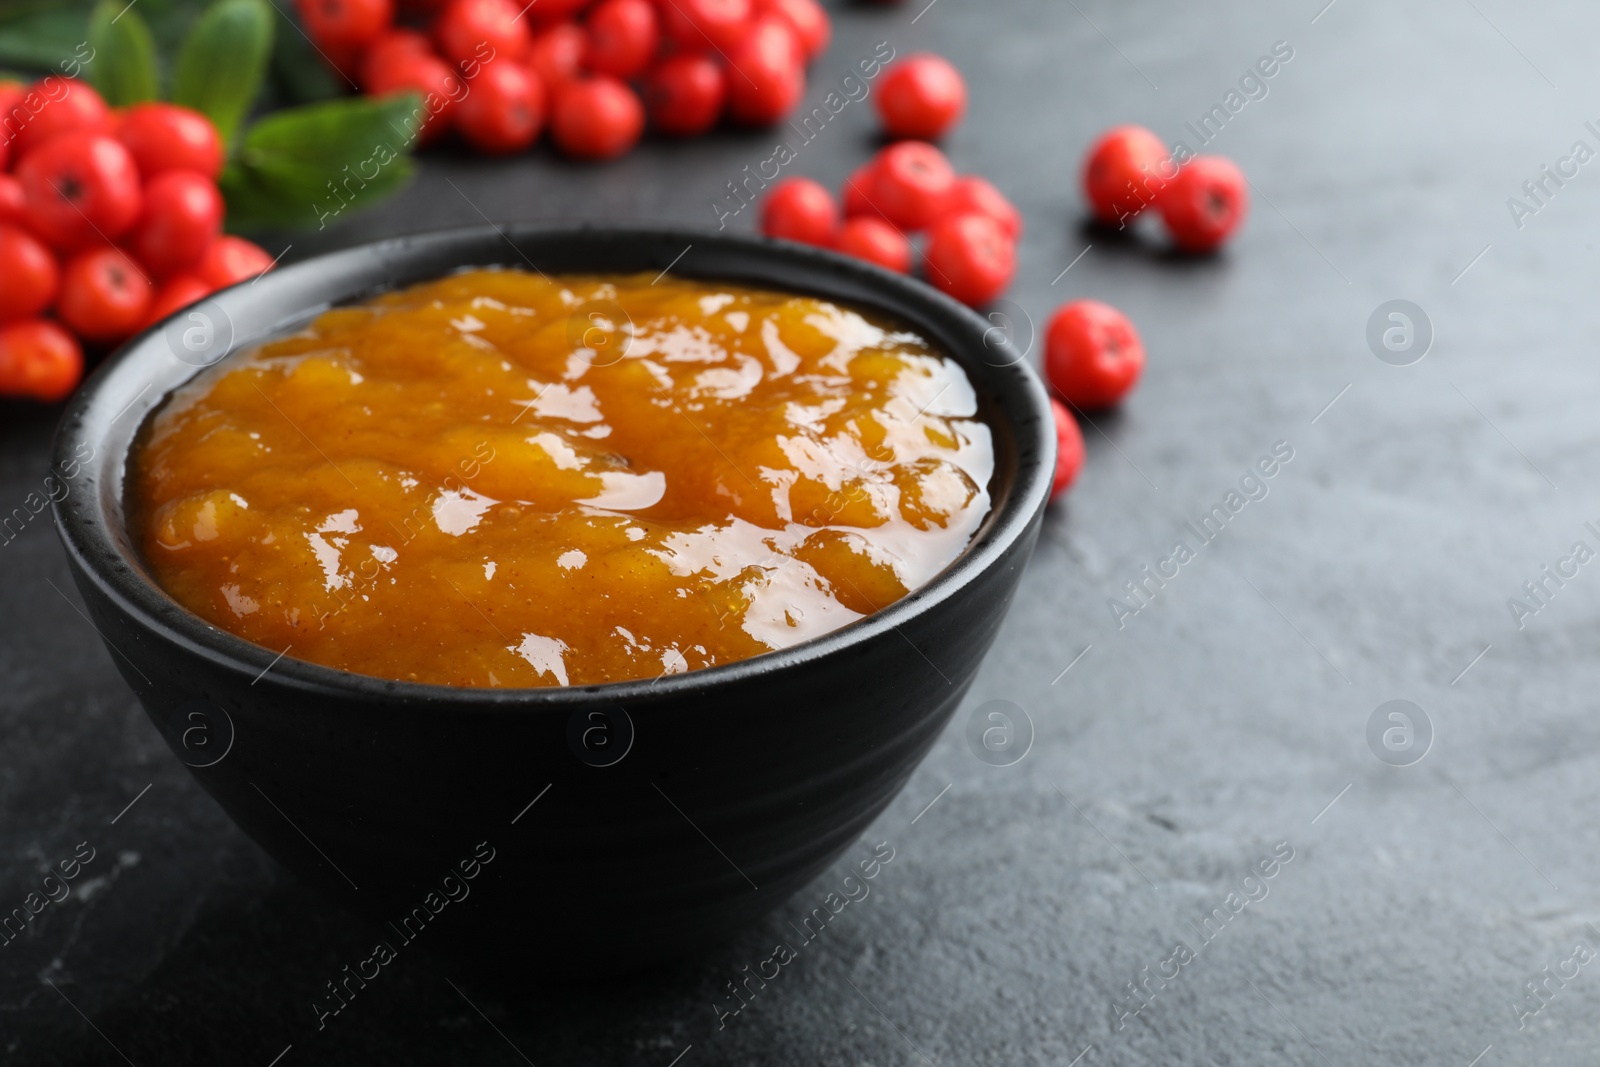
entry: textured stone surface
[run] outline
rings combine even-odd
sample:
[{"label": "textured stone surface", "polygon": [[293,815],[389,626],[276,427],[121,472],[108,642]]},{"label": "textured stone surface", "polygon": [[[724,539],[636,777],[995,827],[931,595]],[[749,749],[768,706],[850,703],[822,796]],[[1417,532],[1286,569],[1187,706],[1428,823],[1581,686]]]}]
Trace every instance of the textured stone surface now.
[{"label": "textured stone surface", "polygon": [[[1518,1030],[1523,985],[1585,944],[1600,950],[1596,797],[1600,571],[1588,566],[1519,631],[1505,602],[1600,518],[1595,493],[1594,229],[1600,180],[1587,166],[1518,231],[1505,200],[1590,133],[1598,13],[1586,5],[1325,0],[1168,5],[982,3],[914,0],[904,8],[847,8],[811,91],[816,98],[878,41],[950,54],[972,81],[973,111],[948,145],[959,167],[988,173],[1028,215],[1014,300],[1041,323],[1057,301],[1084,294],[1112,300],[1136,318],[1152,355],[1145,382],[1127,409],[1087,429],[1089,464],[1068,503],[1055,509],[1017,606],[959,718],[870,837],[897,849],[865,900],[853,905],[720,1031],[713,1002],[845,874],[829,873],[763,926],[664,972],[540,994],[515,992],[406,953],[319,1033],[309,1004],[327,980],[368,953],[374,933],[301,889],[236,831],[164,748],[78,611],[54,533],[41,521],[0,550],[0,842],[0,909],[10,910],[82,840],[97,850],[71,896],[0,953],[0,1060],[19,1063],[234,1063],[311,1063],[764,1064],[1360,1064],[1556,1064],[1591,1064],[1600,1041],[1600,968],[1585,966]],[[647,147],[601,170],[536,157],[502,164],[435,157],[402,199],[320,234],[294,237],[291,257],[391,233],[492,219],[586,216],[709,224],[723,182],[770,153],[771,134]],[[1216,138],[1256,183],[1254,218],[1225,258],[1198,263],[1168,259],[1156,244],[1078,230],[1078,153],[1101,126],[1136,120],[1176,138],[1280,39],[1295,56]],[[1281,440],[1295,457],[1216,539],[1120,631],[1105,603]],[[1405,369],[1379,363],[1363,340],[1368,314],[1391,297],[1422,304],[1438,332],[1428,358]],[[0,491],[8,511],[43,477],[50,418],[10,406],[0,415]],[[985,766],[966,747],[966,711],[998,698],[1027,709],[1036,739],[1016,766]],[[1364,740],[1369,715],[1395,697],[1420,704],[1437,733],[1427,757],[1405,769],[1380,763]],[[869,106],[851,103],[791,168],[836,185],[875,143]],[[1283,841],[1294,856],[1206,945],[1196,927]],[[1200,952],[1136,1017],[1126,983],[1155,972],[1181,939]],[[577,900],[551,923],[602,922]]]}]

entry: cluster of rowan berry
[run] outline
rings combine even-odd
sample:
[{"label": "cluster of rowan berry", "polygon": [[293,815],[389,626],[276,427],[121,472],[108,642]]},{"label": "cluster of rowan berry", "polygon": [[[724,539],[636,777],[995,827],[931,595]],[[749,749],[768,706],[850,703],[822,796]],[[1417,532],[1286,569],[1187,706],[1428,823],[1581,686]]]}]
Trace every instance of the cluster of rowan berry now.
[{"label": "cluster of rowan berry", "polygon": [[926,53],[908,56],[890,66],[875,100],[885,134],[896,139],[847,177],[838,199],[813,179],[794,177],[779,182],[763,203],[761,226],[766,235],[832,248],[901,273],[913,272],[915,235],[926,235],[920,253],[925,281],[973,307],[987,304],[1005,290],[1016,271],[1016,243],[1022,232],[1022,215],[992,183],[977,175],[959,176],[943,152],[930,141],[943,135],[962,118],[968,100],[965,84],[957,69],[941,56]]},{"label": "cluster of rowan berry", "polygon": [[419,94],[420,143],[431,143],[451,131],[483,153],[506,154],[524,151],[547,129],[556,149],[578,159],[609,159],[629,152],[648,125],[666,136],[687,137],[706,133],[725,116],[739,125],[767,126],[787,115],[804,95],[807,63],[821,53],[831,37],[831,22],[817,0],[428,0],[389,0],[296,0],[307,34],[337,71],[368,95]]},{"label": "cluster of rowan berry", "polygon": [[[1133,124],[1108,129],[1093,143],[1085,157],[1082,175],[1084,195],[1097,222],[1124,228],[1148,207],[1156,208],[1176,248],[1192,255],[1213,253],[1236,232],[1248,212],[1248,184],[1241,170],[1227,158],[1171,152],[1153,132]],[[1146,360],[1143,345],[1131,322],[1118,310],[1097,301],[1079,300],[1058,309],[1047,330],[1045,364],[1058,436],[1058,463],[1053,494],[1060,494],[1073,480],[1084,459],[1082,436],[1066,405],[1080,412],[1113,406],[1136,384]]]},{"label": "cluster of rowan berry", "polygon": [[224,165],[225,149],[212,123],[197,111],[166,103],[146,103],[112,110],[88,83],[52,75],[30,85],[0,81],[0,394],[55,402],[71,393],[83,373],[82,343],[109,347],[220,288],[259,274],[271,267],[273,259],[254,243],[222,234],[225,204],[215,182]]},{"label": "cluster of rowan berry", "polygon": [[1241,170],[1226,157],[1190,154],[1183,145],[1171,152],[1152,131],[1136,125],[1122,125],[1104,132],[1091,147],[1086,157],[1083,174],[1084,193],[1098,222],[1124,228],[1148,207],[1155,207],[1178,250],[1195,255],[1215,252],[1241,225],[1249,209],[1248,184]]}]

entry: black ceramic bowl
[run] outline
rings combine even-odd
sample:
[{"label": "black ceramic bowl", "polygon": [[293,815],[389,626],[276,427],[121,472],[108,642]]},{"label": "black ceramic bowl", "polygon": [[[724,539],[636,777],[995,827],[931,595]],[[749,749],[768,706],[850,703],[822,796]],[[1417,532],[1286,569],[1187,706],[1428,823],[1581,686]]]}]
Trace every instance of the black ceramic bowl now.
[{"label": "black ceramic bowl", "polygon": [[[394,949],[413,940],[505,970],[577,963],[612,969],[693,949],[776,906],[853,845],[904,784],[961,701],[1000,625],[1036,540],[1053,473],[1054,427],[1038,378],[983,319],[920,283],[824,251],[760,239],[665,229],[517,228],[460,230],[384,241],[304,261],[234,288],[136,339],[97,371],[68,407],[54,447],[58,471],[71,475],[54,515],[78,586],[116,664],[175,753],[248,835],[301,877],[387,924]],[[665,271],[818,295],[890,313],[953,355],[973,381],[995,436],[992,510],[967,550],[931,583],[880,612],[827,635],[779,652],[683,675],[589,687],[489,690],[393,682],[295,660],[220,631],[178,605],[151,581],[124,527],[124,463],[142,421],[231,337],[235,347],[274,336],[330,306],[474,266],[498,264],[554,271]]]}]

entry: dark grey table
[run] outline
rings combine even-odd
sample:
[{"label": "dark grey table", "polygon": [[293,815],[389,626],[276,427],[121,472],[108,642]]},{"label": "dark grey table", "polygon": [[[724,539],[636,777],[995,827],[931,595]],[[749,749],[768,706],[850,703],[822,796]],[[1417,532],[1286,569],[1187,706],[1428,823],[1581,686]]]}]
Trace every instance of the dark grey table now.
[{"label": "dark grey table", "polygon": [[[1593,5],[1474,0],[1310,0],[1154,5],[913,0],[907,7],[839,10],[835,43],[811,83],[816,98],[879,42],[951,55],[971,79],[973,108],[948,147],[960,167],[988,173],[1028,215],[1013,299],[1040,324],[1061,300],[1095,295],[1133,315],[1151,353],[1144,384],[1124,410],[1087,428],[1088,466],[1069,500],[1053,510],[1017,606],[957,721],[869,836],[897,852],[863,899],[720,1029],[715,1004],[844,873],[827,874],[762,926],[665,972],[610,980],[538,995],[448,981],[426,956],[404,956],[319,1032],[311,1005],[327,981],[370,950],[372,931],[303,890],[235,829],[164,747],[79,611],[53,531],[43,516],[1,549],[0,911],[17,905],[83,841],[96,851],[70,896],[0,951],[0,1059],[7,1063],[458,1064],[1303,1064],[1593,1064],[1600,1041],[1599,724],[1600,563],[1573,559],[1575,541],[1600,551],[1597,447],[1595,251],[1600,163],[1562,162],[1579,140],[1598,150]],[[394,203],[316,235],[292,237],[291,258],[387,234],[491,219],[585,216],[711,225],[724,182],[771,153],[772,134],[726,135],[684,146],[650,144],[613,167],[429,158],[419,182]],[[1080,229],[1076,171],[1082,147],[1100,127],[1133,120],[1180,139],[1280,40],[1294,55],[1214,136],[1212,148],[1238,160],[1254,182],[1253,218],[1224,258],[1196,263],[1168,258],[1153,233],[1135,241]],[[7,406],[0,431],[0,501],[7,512],[41,483],[53,415]],[[875,145],[870,105],[850,104],[790,168],[835,184]],[[965,742],[968,715],[993,699],[1015,702],[1031,721],[1032,749],[1011,767],[982,763]],[[1424,359],[1420,316],[1409,352],[1368,346],[1368,318],[1397,298],[1419,304],[1434,337]],[[1189,531],[1277,445],[1294,457],[1249,497],[1208,545]],[[1138,602],[1124,591],[1185,537],[1196,556]],[[577,900],[551,924],[605,921]],[[1571,175],[1525,194],[1545,164]]]}]

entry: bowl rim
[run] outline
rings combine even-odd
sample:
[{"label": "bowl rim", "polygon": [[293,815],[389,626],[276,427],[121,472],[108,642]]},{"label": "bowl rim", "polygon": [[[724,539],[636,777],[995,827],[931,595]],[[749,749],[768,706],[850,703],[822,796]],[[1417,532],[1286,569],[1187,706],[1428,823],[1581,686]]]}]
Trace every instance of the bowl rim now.
[{"label": "bowl rim", "polygon": [[[585,685],[490,688],[396,680],[293,658],[216,627],[177,602],[148,576],[120,515],[126,464],[139,427],[173,390],[206,368],[200,364],[141,405],[145,388],[129,399],[129,367],[174,358],[162,331],[189,308],[147,328],[103,361],[65,406],[52,445],[52,467],[60,470],[85,442],[97,446],[74,480],[79,486],[51,502],[57,532],[78,573],[146,629],[214,666],[251,680],[305,693],[374,702],[461,705],[483,710],[588,704],[598,699],[621,706],[744,681],[792,669],[877,638],[941,603],[998,562],[1048,504],[1056,442],[1048,397],[1036,371],[991,321],[919,280],[818,247],[759,236],[664,226],[578,222],[451,227],[369,242],[311,256],[207,297],[228,312],[265,301],[317,276],[348,283],[372,259],[388,263],[425,260],[454,244],[506,245],[521,254],[516,242],[566,239],[633,240],[718,246],[783,265],[786,261],[819,278],[813,292],[829,288],[821,279],[836,274],[881,296],[880,310],[936,335],[964,334],[974,347],[1006,353],[1002,362],[979,361],[968,347],[940,342],[970,377],[992,375],[994,380],[973,383],[997,399],[995,410],[1008,424],[1017,459],[1009,490],[991,509],[960,554],[928,582],[890,605],[839,628],[785,648],[687,672]],[[237,340],[226,354],[260,342],[326,309],[375,295],[369,287],[304,306],[295,314]],[[123,414],[141,409],[124,441],[105,454],[101,448]],[[454,270],[518,264],[486,256],[459,263]],[[873,297],[836,296],[842,303],[874,307]],[[708,272],[697,276],[741,282],[726,273]]]}]

